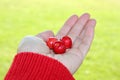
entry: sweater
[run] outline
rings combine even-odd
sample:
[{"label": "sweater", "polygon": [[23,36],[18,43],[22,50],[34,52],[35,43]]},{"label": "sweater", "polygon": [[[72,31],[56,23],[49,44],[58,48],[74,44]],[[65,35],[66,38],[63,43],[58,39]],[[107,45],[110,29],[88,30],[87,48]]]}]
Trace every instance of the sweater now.
[{"label": "sweater", "polygon": [[21,52],[23,53],[18,53],[15,57],[12,63],[10,68],[5,77],[4,80],[75,80],[71,74],[65,66],[57,60],[54,59],[44,55],[31,52]]}]

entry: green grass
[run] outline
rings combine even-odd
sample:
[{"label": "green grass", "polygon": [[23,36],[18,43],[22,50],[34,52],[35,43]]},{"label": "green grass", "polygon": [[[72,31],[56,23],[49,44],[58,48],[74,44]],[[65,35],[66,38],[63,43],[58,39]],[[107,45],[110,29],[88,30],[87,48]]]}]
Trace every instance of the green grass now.
[{"label": "green grass", "polygon": [[0,80],[3,80],[4,77],[9,68],[14,56],[16,53],[17,47],[20,41],[24,36],[29,35],[34,35],[40,32],[47,30],[52,30],[56,33],[60,28],[68,17],[73,14],[81,15],[82,13],[87,12],[91,14],[93,19],[94,17],[97,21],[97,23],[95,32],[95,36],[91,49],[84,62],[77,72],[75,73],[74,77],[78,80],[119,80],[120,78],[120,47],[119,49],[120,41],[120,4],[119,6],[120,1],[118,0],[67,0],[0,0]]}]

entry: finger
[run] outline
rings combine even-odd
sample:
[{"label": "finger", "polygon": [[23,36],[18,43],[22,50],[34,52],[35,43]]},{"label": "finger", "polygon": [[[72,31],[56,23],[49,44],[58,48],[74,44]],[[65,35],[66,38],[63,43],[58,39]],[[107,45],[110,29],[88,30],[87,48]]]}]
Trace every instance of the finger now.
[{"label": "finger", "polygon": [[[94,19],[90,19],[86,25],[81,34],[79,35],[79,37],[75,40],[75,43],[73,45],[72,49],[69,51],[69,55],[73,56],[72,55],[77,55],[79,57],[79,59],[81,59],[82,60],[87,52],[90,46],[90,44],[89,44],[92,40],[93,39],[93,35],[94,35],[94,27],[95,27],[96,21]],[[87,44],[87,47],[86,44]],[[87,42],[87,41],[89,41]],[[89,43],[88,42],[89,42]]]},{"label": "finger", "polygon": [[81,51],[81,54],[85,56],[87,53],[89,49],[93,39],[94,35],[94,30],[96,23],[97,22],[93,19],[91,20],[90,21],[87,25],[87,28],[85,32],[84,36],[82,40],[82,42],[79,46],[79,50]]},{"label": "finger", "polygon": [[[82,63],[84,59],[84,56],[81,51],[82,49],[83,48],[78,49],[80,48],[73,48],[71,49],[66,53],[62,55],[54,55],[55,60],[56,59],[65,65],[71,73],[72,74],[74,74],[79,67]],[[87,23],[85,31],[84,35],[85,33],[85,37],[89,36],[93,36],[94,32],[93,34],[94,27],[96,23],[95,20],[90,20],[89,24]],[[84,51],[85,50],[85,46],[80,46],[83,47],[84,47]],[[88,40],[90,40],[89,38]]]},{"label": "finger", "polygon": [[86,13],[82,15],[74,26],[73,28],[72,26],[72,28],[68,34],[68,36],[70,36],[71,37],[73,42],[75,41],[76,37],[77,36],[78,36],[81,31],[89,19],[90,15]]},{"label": "finger", "polygon": [[78,48],[80,44],[81,42],[82,44],[82,38],[79,36],[77,36],[76,39],[73,44],[72,48]]},{"label": "finger", "polygon": [[80,47],[79,46],[82,42],[82,40],[85,35],[85,33],[88,27],[93,23],[93,19],[89,19],[91,20],[88,20],[87,24],[85,26],[79,35],[78,37],[77,35],[77,37],[74,43],[73,42],[73,47],[76,48]]},{"label": "finger", "polygon": [[41,33],[40,33],[36,35],[37,37],[41,38],[45,41],[47,41],[49,37],[54,37],[54,33],[51,31],[46,31]]},{"label": "finger", "polygon": [[76,15],[71,16],[67,21],[66,21],[64,25],[57,34],[56,37],[59,38],[63,37],[63,36],[67,35],[70,30],[77,21],[78,20],[78,16]]}]

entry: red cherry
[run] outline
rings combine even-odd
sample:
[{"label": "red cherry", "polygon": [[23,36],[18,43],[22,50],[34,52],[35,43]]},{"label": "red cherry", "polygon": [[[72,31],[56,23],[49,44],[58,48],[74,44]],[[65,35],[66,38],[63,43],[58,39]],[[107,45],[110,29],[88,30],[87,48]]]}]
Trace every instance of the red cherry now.
[{"label": "red cherry", "polygon": [[66,36],[64,36],[61,41],[63,41],[65,46],[66,46],[67,49],[72,47],[72,41],[70,37]]},{"label": "red cherry", "polygon": [[53,46],[56,41],[57,41],[59,40],[53,37],[50,37],[46,42],[48,47],[51,49],[53,49]]},{"label": "red cherry", "polygon": [[66,49],[66,48],[63,42],[62,41],[58,41],[56,42],[55,43],[53,49],[53,51],[57,54],[61,54],[65,53]]}]

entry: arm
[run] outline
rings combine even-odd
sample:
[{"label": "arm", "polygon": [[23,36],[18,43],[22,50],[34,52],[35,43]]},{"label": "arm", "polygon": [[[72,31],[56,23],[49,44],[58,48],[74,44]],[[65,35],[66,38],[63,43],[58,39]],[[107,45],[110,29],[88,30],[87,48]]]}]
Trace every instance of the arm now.
[{"label": "arm", "polygon": [[74,80],[74,79],[66,67],[58,61],[49,57],[36,53],[30,52],[23,52],[18,54],[17,54],[14,59],[12,64],[5,78],[5,80]]},{"label": "arm", "polygon": [[74,80],[74,78],[72,76],[77,70],[80,66],[86,55],[89,49],[93,39],[94,34],[94,30],[96,22],[94,19],[88,19],[90,18],[89,14],[84,14],[79,18],[75,15],[69,18],[61,29],[56,36],[58,38],[67,35],[70,37],[71,37],[73,44],[72,48],[62,55],[57,55],[46,47],[45,42],[49,37],[55,37],[54,34],[50,31],[44,32],[37,35],[38,36],[24,38],[18,48],[18,53],[13,61],[13,63],[5,78],[5,80],[26,80],[24,79],[33,80],[37,80],[41,79],[46,80]]}]

